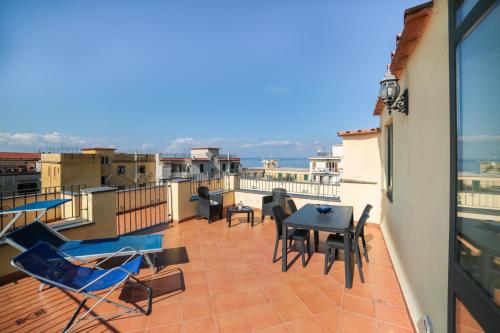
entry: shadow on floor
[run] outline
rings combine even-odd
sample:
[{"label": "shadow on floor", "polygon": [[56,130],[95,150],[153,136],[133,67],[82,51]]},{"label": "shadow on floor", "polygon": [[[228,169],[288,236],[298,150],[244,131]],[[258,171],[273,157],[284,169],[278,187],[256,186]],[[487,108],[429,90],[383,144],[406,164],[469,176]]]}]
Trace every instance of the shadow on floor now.
[{"label": "shadow on floor", "polygon": [[[183,264],[189,263],[189,258],[186,247],[179,247],[175,248],[164,249],[161,253],[156,255],[156,259],[154,263],[157,271],[158,272],[162,270],[167,266]],[[107,269],[119,266],[125,260],[130,257],[127,256],[112,258],[107,261],[103,263],[101,267]],[[141,269],[149,269],[150,267],[147,262],[144,258],[141,264]]]},{"label": "shadow on floor", "polygon": [[[173,296],[185,291],[185,283],[183,273],[181,269],[176,268],[152,275],[149,279],[142,281],[149,287],[153,289],[153,303]],[[136,304],[147,299],[147,296],[142,288],[131,285],[127,285],[122,288],[119,299],[127,303]]]}]

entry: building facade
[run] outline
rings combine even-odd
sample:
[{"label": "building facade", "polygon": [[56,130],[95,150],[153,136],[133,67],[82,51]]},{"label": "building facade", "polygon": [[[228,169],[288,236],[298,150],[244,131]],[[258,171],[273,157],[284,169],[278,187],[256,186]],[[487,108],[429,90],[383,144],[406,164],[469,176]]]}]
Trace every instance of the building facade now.
[{"label": "building facade", "polygon": [[487,168],[491,171],[488,175],[481,173],[480,160],[496,160],[482,165],[494,165],[500,154],[500,144],[496,139],[500,134],[499,101],[500,73],[500,6],[497,1],[451,1],[437,0],[406,10],[404,16],[404,29],[397,39],[396,49],[391,56],[390,71],[398,78],[401,93],[407,92],[407,113],[400,112],[395,106],[391,109],[379,99],[374,113],[380,120],[380,149],[382,197],[381,228],[413,321],[418,332],[500,332],[500,209],[494,206],[500,183],[494,167]]},{"label": "building facade", "polygon": [[342,161],[343,149],[342,145],[333,145],[330,152],[318,152],[317,155],[309,158],[309,177],[312,182],[328,184],[334,184],[339,182],[341,177],[342,171],[341,164],[342,166]]},{"label": "building facade", "polygon": [[115,148],[84,148],[81,153],[67,153],[45,154],[41,154],[41,183],[42,187],[55,187],[75,185],[84,185],[89,187],[104,186],[102,185],[121,187],[136,184],[143,184],[156,181],[156,169],[155,156],[152,154],[137,154],[117,153]]},{"label": "building facade", "polygon": [[35,191],[40,188],[40,153],[34,153],[2,152],[0,152],[0,192],[2,192],[6,195],[30,193]]},{"label": "building facade", "polygon": [[241,171],[240,158],[233,155],[221,153],[219,148],[208,147],[206,148],[191,148],[189,155],[181,155],[157,154],[155,158],[157,174],[159,179],[184,178],[188,178],[193,176],[214,177],[221,175],[223,173],[238,173]]}]

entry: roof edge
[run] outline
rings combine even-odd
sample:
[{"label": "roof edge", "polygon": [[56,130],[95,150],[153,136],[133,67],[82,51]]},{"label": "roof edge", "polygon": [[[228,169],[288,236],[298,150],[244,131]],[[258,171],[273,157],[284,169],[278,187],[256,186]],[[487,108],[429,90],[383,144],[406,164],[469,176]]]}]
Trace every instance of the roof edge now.
[{"label": "roof edge", "polygon": [[340,131],[336,134],[341,137],[348,136],[356,135],[371,134],[380,133],[380,128],[377,127],[375,128],[361,129],[355,130]]}]

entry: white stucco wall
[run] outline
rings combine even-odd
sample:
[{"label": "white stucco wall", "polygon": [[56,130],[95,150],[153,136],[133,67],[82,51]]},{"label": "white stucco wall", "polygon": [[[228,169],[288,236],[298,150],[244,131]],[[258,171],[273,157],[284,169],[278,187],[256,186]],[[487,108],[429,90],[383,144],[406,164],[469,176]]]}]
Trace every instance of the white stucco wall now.
[{"label": "white stucco wall", "polygon": [[447,0],[434,1],[431,18],[422,37],[410,57],[405,69],[400,76],[401,91],[408,87],[409,93],[409,116],[396,112],[390,117],[385,110],[380,119],[380,126],[382,130],[381,147],[383,188],[385,185],[386,149],[387,144],[386,127],[392,120],[394,129],[394,150],[393,199],[392,203],[384,196],[382,200],[381,227],[413,320],[417,327],[423,315],[429,314],[433,323],[435,332],[446,332],[447,308],[448,250],[449,226],[450,129],[449,112],[448,23]]}]

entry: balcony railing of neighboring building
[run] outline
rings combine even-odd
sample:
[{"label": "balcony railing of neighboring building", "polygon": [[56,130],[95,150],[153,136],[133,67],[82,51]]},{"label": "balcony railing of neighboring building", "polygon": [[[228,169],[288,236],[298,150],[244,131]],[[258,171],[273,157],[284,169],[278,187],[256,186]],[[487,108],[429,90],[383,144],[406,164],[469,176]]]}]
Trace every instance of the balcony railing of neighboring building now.
[{"label": "balcony railing of neighboring building", "polygon": [[[31,189],[18,194],[18,191],[0,191],[0,211],[35,202],[56,199],[72,199],[60,206],[48,210],[46,214],[42,217],[41,222],[51,223],[69,219],[87,219],[88,213],[88,198],[86,194],[81,191],[87,187],[84,185],[69,185],[65,186],[61,186]],[[16,227],[26,226],[36,218],[36,212],[25,212],[16,224]],[[0,215],[0,230],[13,218],[9,215]]]},{"label": "balcony railing of neighboring building", "polygon": [[134,232],[147,228],[168,222],[170,218],[168,203],[168,190],[169,186],[168,182],[160,181],[156,182],[150,182],[138,185],[131,185],[122,187],[116,191],[116,201],[117,231],[118,235],[128,234]]},{"label": "balcony railing of neighboring building", "polygon": [[[166,159],[170,158],[175,159],[188,159],[192,158],[192,155],[188,153],[162,153],[164,154],[160,154],[160,158],[164,158]],[[238,155],[221,152],[218,156],[219,160],[233,159],[237,159],[241,158]]]},{"label": "balcony railing of neighboring building", "polygon": [[230,173],[224,172],[215,172],[211,173],[204,173],[191,175],[191,194],[196,195],[198,187],[203,186],[207,187],[211,191],[217,191],[224,190]]},{"label": "balcony railing of neighboring building", "polygon": [[178,159],[191,158],[191,155],[187,153],[162,153],[164,154],[160,154],[160,158],[164,158],[168,159],[169,158]]},{"label": "balcony railing of neighboring building", "polygon": [[239,184],[240,184],[239,188],[244,190],[257,191],[271,191],[275,188],[282,188],[286,189],[288,193],[293,194],[312,196],[314,197],[331,198],[338,199],[340,194],[339,188],[339,184],[326,184],[310,182],[306,182],[292,181],[273,179],[253,178],[245,176],[241,176]]},{"label": "balcony railing of neighboring building", "polygon": [[172,172],[169,178],[172,179],[191,179],[191,173],[189,172]]},{"label": "balcony railing of neighboring building", "polygon": [[332,152],[319,152],[313,157],[312,158],[316,157],[327,158],[336,159],[340,159],[341,157],[342,156],[335,154],[330,153]]},{"label": "balcony railing of neighboring building", "polygon": [[238,155],[222,152],[220,153],[219,154],[219,160],[224,159],[239,159],[240,157]]},{"label": "balcony railing of neighboring building", "polygon": [[332,168],[312,168],[312,172],[315,173],[338,173],[338,169]]}]

